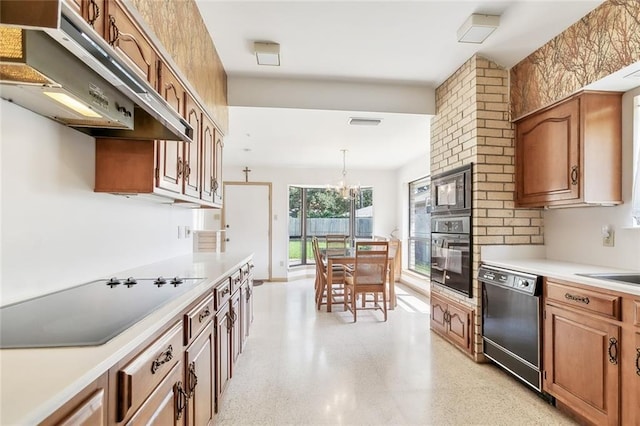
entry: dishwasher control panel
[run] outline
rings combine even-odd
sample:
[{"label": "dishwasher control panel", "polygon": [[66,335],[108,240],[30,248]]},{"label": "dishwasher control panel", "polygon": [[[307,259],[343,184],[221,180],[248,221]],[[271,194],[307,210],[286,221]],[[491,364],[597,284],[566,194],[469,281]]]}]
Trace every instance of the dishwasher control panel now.
[{"label": "dishwasher control panel", "polygon": [[532,295],[538,295],[539,287],[540,277],[523,272],[513,271],[486,265],[482,265],[478,271],[478,280],[482,282],[489,283],[501,286],[506,287]]}]

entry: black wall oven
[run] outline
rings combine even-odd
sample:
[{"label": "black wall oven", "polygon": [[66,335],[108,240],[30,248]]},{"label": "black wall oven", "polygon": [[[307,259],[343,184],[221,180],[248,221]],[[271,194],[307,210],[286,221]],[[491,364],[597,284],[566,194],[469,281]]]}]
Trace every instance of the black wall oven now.
[{"label": "black wall oven", "polygon": [[468,297],[472,296],[471,244],[470,235],[470,216],[432,217],[431,249],[431,281],[461,293]]},{"label": "black wall oven", "polygon": [[431,220],[431,282],[447,287],[468,297],[472,297],[472,234],[471,230],[472,204],[472,164],[433,176],[431,182],[432,215]]}]

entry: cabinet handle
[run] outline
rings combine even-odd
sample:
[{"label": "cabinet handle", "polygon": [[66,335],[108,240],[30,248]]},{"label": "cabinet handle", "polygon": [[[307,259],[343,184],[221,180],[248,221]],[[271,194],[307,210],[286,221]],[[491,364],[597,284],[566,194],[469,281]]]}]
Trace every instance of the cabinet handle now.
[{"label": "cabinet handle", "polygon": [[169,362],[173,357],[173,350],[172,345],[169,345],[167,349],[160,354],[152,363],[151,370],[152,374],[155,374],[159,367],[165,363]]},{"label": "cabinet handle", "polygon": [[590,303],[590,299],[588,297],[584,296],[579,296],[573,295],[569,293],[565,293],[565,298],[569,300],[578,302],[586,304],[588,304]]},{"label": "cabinet handle", "polygon": [[225,316],[226,323],[227,329],[227,333],[230,334],[232,329],[232,325],[231,319],[229,313],[226,313]]},{"label": "cabinet handle", "polygon": [[616,364],[618,363],[618,354],[617,339],[616,339],[612,337],[609,340],[609,349],[608,347],[609,362],[615,365]]},{"label": "cabinet handle", "polygon": [[88,23],[93,27],[99,16],[100,18],[100,9],[95,0],[90,0],[91,9],[90,9],[92,13],[91,14],[88,18]]},{"label": "cabinet handle", "polygon": [[182,382],[178,381],[175,386],[175,391],[174,391],[177,396],[176,404],[176,410],[177,412],[176,416],[176,420],[180,420],[185,409],[186,408],[188,395],[186,393],[183,388]]},{"label": "cabinet handle", "polygon": [[115,22],[115,18],[111,15],[109,15],[109,20],[108,39],[109,37],[108,43],[112,46],[115,44],[119,37],[119,30]]},{"label": "cabinet handle", "polygon": [[640,348],[636,348],[637,352],[636,359],[635,365],[636,363],[636,373],[639,377],[640,375]]},{"label": "cabinet handle", "polygon": [[237,320],[237,315],[234,309],[230,309],[230,317],[232,322],[231,326],[235,325],[235,324]]},{"label": "cabinet handle", "polygon": [[182,158],[180,157],[178,157],[177,168],[177,176],[179,179],[182,175],[183,169],[183,165]]},{"label": "cabinet handle", "polygon": [[223,296],[229,293],[230,291],[229,287],[226,287],[222,290],[221,295]]},{"label": "cabinet handle", "polygon": [[185,180],[186,179],[188,179],[191,173],[191,169],[189,163],[188,164],[185,160],[184,167]]},{"label": "cabinet handle", "polygon": [[247,288],[246,295],[246,301],[248,302],[250,299],[252,295],[252,293],[251,289]]},{"label": "cabinet handle", "polygon": [[195,371],[195,361],[194,361],[189,364],[189,393],[188,397],[191,398],[193,395],[196,387],[198,383],[198,378]]},{"label": "cabinet handle", "polygon": [[203,320],[211,315],[211,312],[208,306],[206,306],[203,312],[200,313],[198,319],[199,317],[199,319],[200,324]]},{"label": "cabinet handle", "polygon": [[577,185],[578,183],[578,166],[573,166],[571,169],[571,184],[573,185]]},{"label": "cabinet handle", "polygon": [[211,178],[212,182],[211,185],[214,193],[218,191],[219,185],[217,179]]}]

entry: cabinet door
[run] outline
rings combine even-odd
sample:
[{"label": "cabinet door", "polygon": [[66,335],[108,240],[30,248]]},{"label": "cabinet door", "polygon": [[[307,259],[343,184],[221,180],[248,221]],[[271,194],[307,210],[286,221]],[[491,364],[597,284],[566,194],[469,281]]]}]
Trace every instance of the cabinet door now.
[{"label": "cabinet door", "polygon": [[213,202],[218,205],[223,205],[223,196],[222,163],[224,143],[223,144],[222,135],[218,132],[216,132],[215,147],[215,156],[214,177],[215,175],[214,184],[214,197]]},{"label": "cabinet door", "polygon": [[235,365],[242,349],[243,333],[242,322],[242,304],[241,306],[242,292],[239,288],[231,297],[230,316],[232,320],[232,354],[231,371],[232,377],[234,371]]},{"label": "cabinet door", "polygon": [[48,426],[53,425],[62,426],[99,426],[107,424],[107,412],[106,408],[107,388],[107,376],[103,375],[97,380],[75,396],[62,407],[40,424],[40,426]]},{"label": "cabinet door", "polygon": [[134,71],[142,78],[151,84],[152,87],[156,88],[156,54],[151,44],[146,38],[125,9],[120,0],[108,0],[107,4],[108,14],[106,29],[105,39],[116,51],[121,57],[131,65]]},{"label": "cabinet door", "polygon": [[187,396],[183,380],[183,362],[178,362],[135,414],[126,424],[131,426],[143,424],[145,425],[172,426],[184,425],[185,417],[185,411],[187,404]]},{"label": "cabinet door", "polygon": [[215,180],[215,145],[216,131],[213,124],[206,115],[203,114],[202,143],[202,186],[201,199],[205,201],[213,203],[214,201],[214,194],[217,184]]},{"label": "cabinet door", "polygon": [[227,303],[218,310],[215,321],[216,327],[215,336],[216,382],[216,412],[220,411],[221,397],[225,390],[231,377],[231,335],[232,329],[231,324],[231,320],[229,316],[229,304]]},{"label": "cabinet door", "polygon": [[186,113],[185,117],[188,123],[193,127],[194,131],[193,142],[184,144],[184,156],[185,160],[184,167],[184,194],[200,199],[200,160],[202,129],[202,112],[193,99],[187,93],[186,100]]},{"label": "cabinet door", "polygon": [[447,330],[448,336],[452,341],[455,344],[467,351],[470,351],[471,345],[470,331],[471,315],[469,311],[449,303],[448,308],[447,324],[448,324]]},{"label": "cabinet door", "polygon": [[445,334],[447,331],[446,313],[448,308],[447,303],[437,297],[432,293],[431,296],[431,318],[430,322],[431,328],[441,333],[441,334]]},{"label": "cabinet door", "polygon": [[253,281],[250,276],[246,281],[242,289],[243,293],[243,320],[242,324],[243,332],[243,338],[242,347],[244,348],[246,339],[250,332],[250,325],[253,319],[253,287],[252,285]]},{"label": "cabinet door", "polygon": [[[183,147],[184,143],[180,141],[164,141],[160,140],[156,142],[157,146],[157,161],[156,186],[165,189],[178,193],[182,193],[182,183],[184,158]],[[183,117],[185,113],[185,90],[181,84],[175,76],[163,62],[160,67],[159,85],[160,93],[167,102]]]},{"label": "cabinet door", "polygon": [[586,418],[596,424],[618,425],[619,421],[619,361],[620,327],[603,320],[595,319],[553,306],[547,305],[545,309],[544,374],[544,390],[548,392]]},{"label": "cabinet door", "polygon": [[186,391],[189,396],[187,407],[187,416],[186,423],[190,426],[204,426],[212,424],[214,413],[214,356],[213,328],[210,323],[186,351],[187,368],[186,375]]},{"label": "cabinet door", "polygon": [[516,130],[516,168],[517,202],[522,205],[541,206],[550,201],[578,199],[580,195],[581,169],[580,171],[579,116],[579,100],[575,99],[543,112],[529,117],[517,123]]}]

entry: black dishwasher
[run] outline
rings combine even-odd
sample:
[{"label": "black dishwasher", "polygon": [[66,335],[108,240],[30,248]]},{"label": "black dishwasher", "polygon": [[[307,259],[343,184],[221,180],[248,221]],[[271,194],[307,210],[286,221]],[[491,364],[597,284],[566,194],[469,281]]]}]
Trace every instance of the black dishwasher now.
[{"label": "black dishwasher", "polygon": [[539,276],[490,266],[484,265],[479,268],[478,279],[482,284],[482,326],[484,354],[490,359],[525,383],[539,392],[542,392],[541,363],[542,359],[541,344],[541,280]]}]

